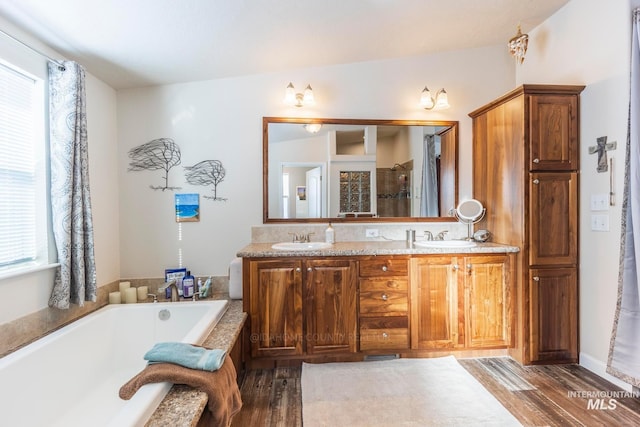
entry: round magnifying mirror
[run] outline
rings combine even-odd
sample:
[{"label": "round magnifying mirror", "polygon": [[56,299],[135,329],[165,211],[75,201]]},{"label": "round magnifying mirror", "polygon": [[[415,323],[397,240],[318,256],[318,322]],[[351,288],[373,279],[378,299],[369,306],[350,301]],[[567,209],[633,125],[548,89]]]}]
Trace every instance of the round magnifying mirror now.
[{"label": "round magnifying mirror", "polygon": [[471,200],[466,200],[459,203],[456,209],[457,215],[463,222],[472,222],[476,221],[481,218],[484,213],[484,209],[482,203],[475,199],[469,199]]}]

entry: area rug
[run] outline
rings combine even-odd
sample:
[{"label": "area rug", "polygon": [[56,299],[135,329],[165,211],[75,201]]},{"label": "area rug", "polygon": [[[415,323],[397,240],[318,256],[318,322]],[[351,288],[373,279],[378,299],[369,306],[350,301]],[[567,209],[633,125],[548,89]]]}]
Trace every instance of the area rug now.
[{"label": "area rug", "polygon": [[451,356],[439,358],[423,359],[399,359],[358,362],[315,364],[303,363],[301,380],[303,427],[328,426],[466,426],[521,426],[513,415]]}]

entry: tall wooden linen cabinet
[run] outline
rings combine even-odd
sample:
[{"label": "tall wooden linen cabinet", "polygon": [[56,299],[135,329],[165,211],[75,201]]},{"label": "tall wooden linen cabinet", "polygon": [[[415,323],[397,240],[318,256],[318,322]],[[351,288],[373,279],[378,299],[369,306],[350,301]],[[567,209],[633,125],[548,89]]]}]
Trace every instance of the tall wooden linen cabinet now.
[{"label": "tall wooden linen cabinet", "polygon": [[584,86],[524,85],[469,114],[473,121],[473,195],[486,206],[486,216],[475,228],[490,230],[494,241],[521,247],[518,257],[516,279],[516,345],[510,350],[512,357],[524,364],[571,363],[578,361],[578,250],[579,108],[579,96]]}]

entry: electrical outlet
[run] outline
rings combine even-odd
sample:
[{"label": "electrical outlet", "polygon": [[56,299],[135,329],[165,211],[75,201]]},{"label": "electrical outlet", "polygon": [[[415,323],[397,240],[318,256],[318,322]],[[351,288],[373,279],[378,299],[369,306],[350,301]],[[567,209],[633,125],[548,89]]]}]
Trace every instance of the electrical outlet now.
[{"label": "electrical outlet", "polygon": [[379,230],[377,229],[366,229],[365,233],[365,237],[370,238],[374,238],[379,237]]},{"label": "electrical outlet", "polygon": [[591,230],[594,231],[609,231],[609,215],[603,214],[605,215],[591,215]]}]

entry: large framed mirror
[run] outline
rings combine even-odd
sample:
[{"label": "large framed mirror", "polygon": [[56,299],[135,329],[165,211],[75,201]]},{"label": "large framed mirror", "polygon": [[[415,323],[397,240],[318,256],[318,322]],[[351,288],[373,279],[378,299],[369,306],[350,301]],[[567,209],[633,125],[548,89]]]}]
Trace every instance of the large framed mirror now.
[{"label": "large framed mirror", "polygon": [[450,221],[458,201],[458,121],[387,120],[263,117],[263,223],[299,222],[345,222],[356,221],[379,222]]}]

